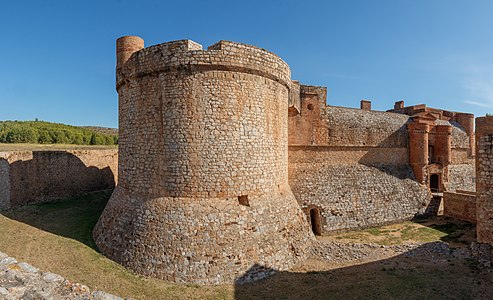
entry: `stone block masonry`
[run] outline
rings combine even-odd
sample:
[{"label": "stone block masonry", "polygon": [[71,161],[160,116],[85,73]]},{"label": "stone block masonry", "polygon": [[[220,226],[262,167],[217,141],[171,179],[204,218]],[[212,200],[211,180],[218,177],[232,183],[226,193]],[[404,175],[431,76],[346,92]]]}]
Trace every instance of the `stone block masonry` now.
[{"label": "stone block masonry", "polygon": [[476,193],[464,191],[458,191],[454,193],[450,192],[443,192],[444,210],[444,215],[447,216],[452,217],[474,223],[476,223]]},{"label": "stone block masonry", "polygon": [[117,166],[118,154],[116,149],[109,150],[77,150],[55,151],[22,151],[0,152],[0,210],[17,207],[33,203],[45,202],[62,198],[75,196],[94,191],[114,188],[117,178]]},{"label": "stone block masonry", "polygon": [[287,112],[289,95],[292,84],[288,65],[274,54],[259,48],[223,40],[203,51],[201,45],[187,40],[171,42],[145,48],[141,39],[134,37],[123,37],[117,41],[117,89],[119,96],[119,183],[94,230],[96,244],[104,254],[141,274],[173,281],[216,284],[232,282],[241,278],[253,280],[265,277],[269,269],[285,270],[302,259],[314,238],[288,184]]},{"label": "stone block masonry", "polygon": [[476,139],[477,143],[476,152],[476,181],[477,203],[477,236],[478,242],[493,245],[493,159],[493,117],[481,117],[476,119]]}]

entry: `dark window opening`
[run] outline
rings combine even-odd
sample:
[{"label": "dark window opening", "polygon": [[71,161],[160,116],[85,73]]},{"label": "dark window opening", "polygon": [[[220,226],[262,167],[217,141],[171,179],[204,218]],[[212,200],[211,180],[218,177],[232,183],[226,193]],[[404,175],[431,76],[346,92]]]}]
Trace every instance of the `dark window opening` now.
[{"label": "dark window opening", "polygon": [[250,206],[248,198],[248,195],[240,195],[242,196],[238,196],[238,200],[240,205],[246,206]]},{"label": "dark window opening", "polygon": [[430,177],[430,190],[433,192],[439,192],[439,175],[437,174],[432,174]]},{"label": "dark window opening", "polygon": [[320,214],[318,210],[314,208],[310,210],[310,218],[312,230],[315,235],[320,236],[321,234],[321,229]]},{"label": "dark window opening", "polygon": [[308,110],[313,110],[313,104],[308,104],[307,107]]}]

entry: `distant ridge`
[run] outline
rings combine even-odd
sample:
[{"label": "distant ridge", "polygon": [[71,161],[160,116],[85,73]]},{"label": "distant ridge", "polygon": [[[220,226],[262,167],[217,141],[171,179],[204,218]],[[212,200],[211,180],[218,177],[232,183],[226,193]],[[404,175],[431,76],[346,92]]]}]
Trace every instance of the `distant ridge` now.
[{"label": "distant ridge", "polygon": [[118,143],[118,130],[113,128],[109,128],[94,126],[75,126],[36,120],[34,121],[0,121],[0,143],[7,143],[11,144],[18,143],[43,144],[63,144],[86,145],[114,145]]},{"label": "distant ridge", "polygon": [[79,127],[91,130],[104,134],[114,135],[118,135],[118,129],[116,128],[105,127],[93,126],[79,126]]}]

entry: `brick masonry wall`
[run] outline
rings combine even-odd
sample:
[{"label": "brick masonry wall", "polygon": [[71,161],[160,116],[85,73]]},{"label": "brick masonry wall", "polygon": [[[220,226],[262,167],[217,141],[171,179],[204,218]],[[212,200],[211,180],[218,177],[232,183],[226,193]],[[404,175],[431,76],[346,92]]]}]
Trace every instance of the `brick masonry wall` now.
[{"label": "brick masonry wall", "polygon": [[475,223],[476,221],[476,195],[473,193],[467,193],[459,192],[455,193],[449,192],[444,192],[443,197],[444,215],[447,216]]},{"label": "brick masonry wall", "polygon": [[206,49],[191,41],[178,41],[153,46],[134,53],[124,65],[117,69],[117,90],[119,94],[119,183],[94,231],[95,242],[104,254],[141,274],[178,282],[212,283],[216,284],[241,280],[249,281],[265,277],[269,271],[264,267],[285,270],[303,258],[305,250],[312,242],[313,236],[288,184],[287,118],[289,91],[291,84],[289,66],[276,56],[256,47],[222,41]]},{"label": "brick masonry wall", "polygon": [[78,150],[56,151],[40,151],[0,152],[0,200],[4,208],[21,206],[32,203],[44,202],[56,199],[78,195],[92,191],[113,188],[117,180],[117,164],[118,154],[116,150]]}]

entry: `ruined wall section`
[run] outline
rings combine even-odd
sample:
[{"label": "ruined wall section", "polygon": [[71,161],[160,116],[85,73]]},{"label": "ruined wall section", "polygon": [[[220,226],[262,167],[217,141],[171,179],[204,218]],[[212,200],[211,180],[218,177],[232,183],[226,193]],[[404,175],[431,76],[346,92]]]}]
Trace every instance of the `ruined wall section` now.
[{"label": "ruined wall section", "polygon": [[95,242],[104,254],[141,274],[178,282],[216,283],[249,281],[265,277],[271,268],[285,270],[301,259],[313,237],[288,184],[287,120],[288,101],[291,84],[289,67],[280,58],[269,52],[252,46],[222,41],[204,50],[193,41],[177,41],[154,46],[135,52],[117,70],[117,90],[119,94],[119,144],[120,148],[119,183],[94,231]]},{"label": "ruined wall section", "polygon": [[4,208],[21,206],[33,203],[45,202],[62,198],[75,196],[94,191],[114,188],[117,180],[117,167],[118,153],[116,149],[112,150],[77,150],[55,151],[16,151],[0,153],[0,198]]}]

